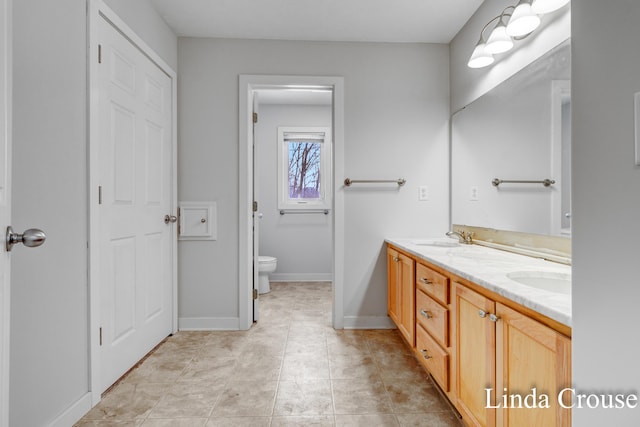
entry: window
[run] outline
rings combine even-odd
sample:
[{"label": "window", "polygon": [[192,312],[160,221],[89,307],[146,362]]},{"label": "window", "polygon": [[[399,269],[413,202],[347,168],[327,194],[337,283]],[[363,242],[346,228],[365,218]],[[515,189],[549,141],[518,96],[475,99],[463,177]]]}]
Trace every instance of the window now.
[{"label": "window", "polygon": [[330,128],[306,127],[278,127],[278,209],[329,209],[331,205],[331,190],[330,186],[331,172],[330,164],[331,160],[331,139]]}]

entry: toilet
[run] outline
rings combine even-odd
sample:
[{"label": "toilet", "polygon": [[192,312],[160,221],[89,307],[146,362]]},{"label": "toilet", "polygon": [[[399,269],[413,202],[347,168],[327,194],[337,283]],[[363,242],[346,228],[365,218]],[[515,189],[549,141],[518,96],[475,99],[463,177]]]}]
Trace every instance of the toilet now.
[{"label": "toilet", "polygon": [[259,294],[264,294],[270,292],[269,274],[275,272],[277,265],[277,258],[268,256],[259,256],[259,264],[258,273],[259,277],[258,290]]}]

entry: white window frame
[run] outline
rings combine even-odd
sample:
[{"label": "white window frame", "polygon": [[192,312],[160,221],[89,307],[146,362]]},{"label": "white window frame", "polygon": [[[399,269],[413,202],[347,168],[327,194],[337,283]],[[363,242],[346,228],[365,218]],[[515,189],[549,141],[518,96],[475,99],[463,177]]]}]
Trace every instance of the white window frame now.
[{"label": "white window frame", "polygon": [[[330,127],[284,127],[278,127],[278,210],[327,210],[331,208],[331,158],[332,136]],[[289,199],[289,193],[288,170],[289,165],[288,154],[288,144],[285,139],[285,135],[290,133],[313,134],[324,133],[320,155],[320,171],[321,175],[320,190],[320,197],[317,199]]]}]

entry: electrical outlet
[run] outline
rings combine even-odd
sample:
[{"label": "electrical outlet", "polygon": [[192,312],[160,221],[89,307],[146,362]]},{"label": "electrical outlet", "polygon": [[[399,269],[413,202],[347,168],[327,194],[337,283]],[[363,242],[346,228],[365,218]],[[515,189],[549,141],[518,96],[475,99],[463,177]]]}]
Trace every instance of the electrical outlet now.
[{"label": "electrical outlet", "polygon": [[470,187],[469,200],[472,201],[478,201],[479,199],[478,191],[478,187],[476,186],[472,186]]},{"label": "electrical outlet", "polygon": [[422,201],[427,201],[429,198],[429,194],[428,187],[426,186],[420,186],[419,189],[419,200]]}]

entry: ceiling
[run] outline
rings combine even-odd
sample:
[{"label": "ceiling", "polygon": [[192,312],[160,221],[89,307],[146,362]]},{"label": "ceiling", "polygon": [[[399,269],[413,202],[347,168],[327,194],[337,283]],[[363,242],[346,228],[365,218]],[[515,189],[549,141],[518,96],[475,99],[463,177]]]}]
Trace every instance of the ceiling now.
[{"label": "ceiling", "polygon": [[195,37],[321,41],[392,42],[449,43],[484,0],[151,0],[160,14],[179,37]]}]

